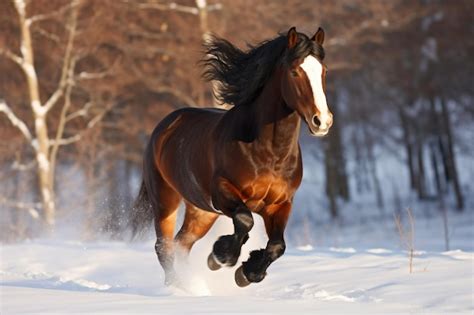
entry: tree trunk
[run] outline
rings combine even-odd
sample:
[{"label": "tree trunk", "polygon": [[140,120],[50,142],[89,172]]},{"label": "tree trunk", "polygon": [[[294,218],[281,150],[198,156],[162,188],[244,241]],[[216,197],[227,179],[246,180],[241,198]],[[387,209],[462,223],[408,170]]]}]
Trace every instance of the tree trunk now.
[{"label": "tree trunk", "polygon": [[433,142],[429,147],[430,149],[430,156],[431,160],[432,168],[434,175],[436,191],[438,198],[444,193],[443,191],[443,187],[439,170],[439,160],[437,154],[436,146]]},{"label": "tree trunk", "polygon": [[377,174],[377,170],[376,159],[374,153],[374,142],[369,133],[365,124],[362,128],[364,139],[364,146],[366,150],[367,159],[369,167],[369,172],[374,188],[376,194],[376,198],[377,206],[381,214],[384,215],[384,207],[383,196],[381,188],[379,179]]},{"label": "tree trunk", "polygon": [[447,164],[449,172],[449,176],[452,180],[453,186],[455,192],[457,209],[461,212],[464,208],[464,199],[461,188],[459,180],[456,162],[455,155],[453,139],[452,130],[449,113],[447,107],[445,100],[441,99],[443,126],[445,131],[447,143]]},{"label": "tree trunk", "polygon": [[399,107],[399,111],[398,111],[401,124],[403,132],[403,139],[406,153],[410,179],[410,185],[411,189],[415,190],[417,186],[417,183],[415,171],[413,155],[413,145],[412,145],[410,129],[408,119],[402,107]]},{"label": "tree trunk", "polygon": [[[11,228],[15,231],[12,237],[13,239],[20,240],[24,238],[24,227],[21,218],[24,217],[19,214],[23,211],[19,211],[19,209],[15,209],[14,207],[10,207],[9,210],[11,214]],[[21,191],[22,185],[22,171],[17,171],[13,179],[13,188],[14,190],[13,195],[15,196],[15,200],[21,200],[21,196],[25,192]]]},{"label": "tree trunk", "polygon": [[[199,24],[200,28],[201,36],[203,43],[207,42],[210,38],[210,34],[208,26],[208,17],[207,0],[195,0],[199,13]],[[207,84],[203,82],[199,97],[198,104],[202,107],[206,107],[206,102]],[[217,107],[217,102],[212,94],[213,103],[213,107]],[[212,80],[211,85],[211,89],[214,89],[214,83]]]},{"label": "tree trunk", "polygon": [[[340,123],[336,120],[333,125],[329,137],[331,157],[333,161],[331,164],[334,168],[336,179],[336,191],[337,195],[348,201],[350,196],[349,191],[348,178],[346,170],[346,164],[345,153],[343,148],[342,139],[342,131]],[[332,110],[335,117],[339,117],[339,113],[337,104],[335,103]]]},{"label": "tree trunk", "polygon": [[335,118],[334,123],[325,141],[326,146],[325,151],[326,185],[326,191],[330,204],[330,211],[332,218],[338,217],[337,197],[342,197],[345,201],[349,200],[349,192],[348,179],[345,162],[346,162],[342,144],[341,127],[337,119],[339,114],[336,101],[332,109]]},{"label": "tree trunk", "polygon": [[21,33],[20,48],[22,57],[16,61],[20,66],[27,80],[30,105],[34,117],[35,138],[30,140],[35,152],[35,158],[38,166],[37,173],[42,204],[43,206],[44,220],[49,230],[53,230],[55,222],[56,210],[54,191],[54,180],[55,152],[52,159],[50,152],[50,148],[51,144],[48,132],[47,117],[50,110],[57,102],[63,94],[63,88],[66,81],[66,75],[69,63],[76,24],[77,10],[77,3],[75,3],[75,8],[72,12],[69,32],[69,36],[63,66],[61,78],[58,89],[53,93],[48,101],[43,105],[41,101],[38,79],[35,67],[33,46],[30,27],[32,21],[26,17],[26,2],[23,0],[15,0],[14,5],[18,14]]},{"label": "tree trunk", "polygon": [[380,183],[380,181],[377,174],[377,167],[375,158],[372,153],[369,158],[370,160],[370,173],[374,187],[376,195],[376,198],[377,206],[379,209],[381,214],[383,215],[384,213],[384,206],[383,195]]},{"label": "tree trunk", "polygon": [[426,181],[425,177],[424,152],[424,148],[422,142],[419,135],[417,136],[416,147],[417,169],[417,174],[416,179],[418,196],[420,200],[426,199]]},{"label": "tree trunk", "polygon": [[[336,219],[339,215],[338,207],[337,202],[337,185],[336,180],[337,182],[336,176],[335,169],[331,160],[331,155],[328,148],[325,153],[325,159],[326,181],[326,194],[329,200],[329,206],[330,214],[332,219]],[[329,147],[329,145],[326,146]]]},{"label": "tree trunk", "polygon": [[45,223],[50,230],[54,229],[56,208],[53,187],[52,169],[49,160],[49,139],[46,119],[48,110],[41,103],[38,80],[34,65],[33,49],[31,35],[29,27],[30,22],[26,20],[26,5],[24,1],[19,0],[15,2],[15,6],[19,15],[21,32],[21,52],[23,57],[22,68],[27,80],[30,99],[30,105],[32,109],[35,121],[35,128],[36,140],[33,144],[35,151],[35,156],[38,166],[37,172],[38,176],[40,192],[43,207]]},{"label": "tree trunk", "polygon": [[[210,31],[209,24],[208,15],[210,8],[207,3],[207,0],[195,0],[199,13],[200,31],[203,42],[207,42],[210,38],[211,33]],[[213,93],[217,93],[218,87],[215,81],[210,81],[211,89],[212,107],[219,107],[221,106]],[[201,91],[199,99],[199,106],[206,106],[205,102],[206,102],[207,85],[204,85]]]},{"label": "tree trunk", "polygon": [[35,123],[35,127],[37,138],[37,146],[35,156],[38,166],[37,170],[41,197],[42,201],[45,222],[50,230],[54,229],[56,209],[53,182],[52,169],[48,158],[49,150],[49,139],[47,133],[47,129],[44,117],[40,117],[36,116]]}]

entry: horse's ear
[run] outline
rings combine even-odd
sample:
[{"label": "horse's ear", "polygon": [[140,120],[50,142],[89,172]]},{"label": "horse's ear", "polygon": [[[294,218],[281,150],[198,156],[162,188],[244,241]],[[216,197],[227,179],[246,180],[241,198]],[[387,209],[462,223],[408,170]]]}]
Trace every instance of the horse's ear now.
[{"label": "horse's ear", "polygon": [[288,48],[290,49],[294,47],[297,44],[298,36],[297,32],[295,27],[292,27],[288,32],[287,36],[288,44]]},{"label": "horse's ear", "polygon": [[311,39],[312,40],[319,44],[319,45],[323,45],[325,35],[324,31],[320,26],[317,31],[313,36]]}]

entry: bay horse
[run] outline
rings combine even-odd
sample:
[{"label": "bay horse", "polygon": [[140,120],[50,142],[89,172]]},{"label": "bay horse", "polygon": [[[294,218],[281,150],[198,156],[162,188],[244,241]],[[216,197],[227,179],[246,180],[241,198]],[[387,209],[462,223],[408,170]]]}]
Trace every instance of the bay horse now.
[{"label": "bay horse", "polygon": [[[178,278],[174,268],[174,247],[177,245],[189,253],[194,243],[205,235],[219,216],[224,215],[232,219],[235,233],[222,236],[215,242],[207,263],[211,271],[226,266],[234,266],[254,224],[252,212],[262,215],[269,240],[265,248],[251,252],[250,257],[235,271],[235,282],[241,287],[264,280],[268,266],[285,252],[284,230],[290,214],[293,197],[302,180],[302,159],[298,141],[301,119],[305,122],[313,136],[325,136],[332,124],[332,115],[327,106],[325,92],[324,33],[321,28],[310,38],[293,27],[287,33],[242,51],[226,40],[215,37],[205,44],[206,57],[202,61],[206,69],[203,75],[206,80],[214,80],[219,84],[218,99],[222,102],[233,106],[230,110],[195,108],[181,108],[166,116],[156,127],[152,133],[144,154],[143,181],[133,209],[131,224],[135,234],[143,229],[148,222],[154,221],[156,240],[155,251],[165,272],[165,284],[172,284]],[[173,240],[177,209],[184,198],[185,214],[182,227]]]}]

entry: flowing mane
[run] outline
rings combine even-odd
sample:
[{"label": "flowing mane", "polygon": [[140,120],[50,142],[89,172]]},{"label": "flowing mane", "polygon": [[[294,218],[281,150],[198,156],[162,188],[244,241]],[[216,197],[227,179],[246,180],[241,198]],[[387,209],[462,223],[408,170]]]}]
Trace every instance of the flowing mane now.
[{"label": "flowing mane", "polygon": [[248,50],[244,51],[236,47],[227,40],[214,36],[208,41],[204,45],[206,57],[201,61],[205,68],[203,76],[206,80],[214,80],[218,82],[218,91],[216,91],[216,97],[220,102],[235,106],[249,105],[257,98],[267,81],[271,76],[276,65],[280,62],[284,62],[291,63],[294,59],[303,58],[310,54],[321,60],[324,58],[324,51],[321,45],[317,44],[302,33],[298,33],[298,42],[296,46],[290,50],[287,50],[287,36],[282,34],[273,39],[262,42],[255,46],[248,44]]}]

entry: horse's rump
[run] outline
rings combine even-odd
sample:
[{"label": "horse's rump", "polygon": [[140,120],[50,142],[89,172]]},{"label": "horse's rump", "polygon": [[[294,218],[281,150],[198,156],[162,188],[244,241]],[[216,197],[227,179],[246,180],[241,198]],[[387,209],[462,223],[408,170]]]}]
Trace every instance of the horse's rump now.
[{"label": "horse's rump", "polygon": [[214,210],[210,206],[210,185],[212,173],[212,159],[215,141],[214,137],[215,129],[223,115],[227,111],[216,109],[183,108],[173,112],[162,120],[157,126],[154,131],[149,144],[153,152],[147,152],[148,156],[153,155],[154,166],[165,181],[185,199],[201,209]]}]

